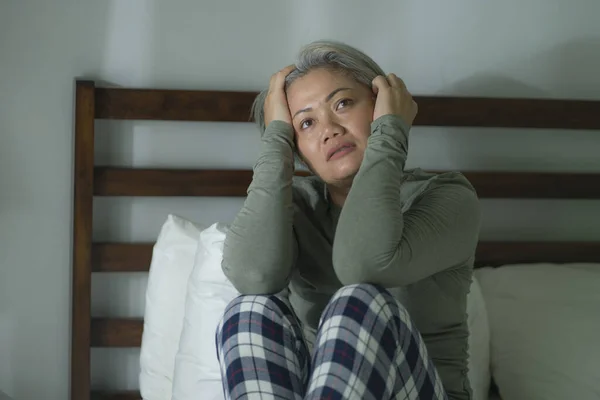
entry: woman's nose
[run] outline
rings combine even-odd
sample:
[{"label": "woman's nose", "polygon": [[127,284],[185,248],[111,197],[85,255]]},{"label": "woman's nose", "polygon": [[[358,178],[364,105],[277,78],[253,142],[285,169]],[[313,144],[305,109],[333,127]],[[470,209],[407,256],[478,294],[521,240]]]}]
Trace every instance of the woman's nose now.
[{"label": "woman's nose", "polygon": [[324,124],[323,129],[323,136],[324,142],[339,135],[343,133],[344,129],[340,124],[335,121],[331,120]]}]

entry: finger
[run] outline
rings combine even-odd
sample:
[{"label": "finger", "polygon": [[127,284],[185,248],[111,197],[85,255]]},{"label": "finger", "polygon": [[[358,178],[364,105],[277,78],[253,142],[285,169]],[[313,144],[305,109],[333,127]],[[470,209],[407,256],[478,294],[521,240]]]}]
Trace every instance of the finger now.
[{"label": "finger", "polygon": [[277,79],[280,80],[285,80],[285,79],[292,71],[296,69],[296,67],[293,63],[292,65],[289,65],[282,69],[277,73]]},{"label": "finger", "polygon": [[292,71],[296,69],[296,68],[295,64],[291,64],[282,69],[280,72],[281,73],[285,76],[289,75]]},{"label": "finger", "polygon": [[378,75],[373,79],[372,84],[373,90],[376,94],[381,90],[387,88],[390,86],[387,80],[384,76]]},{"label": "finger", "polygon": [[277,90],[285,90],[285,80],[290,73],[296,69],[296,65],[289,65],[283,69],[277,74],[277,78],[275,81],[275,88],[277,88]]},{"label": "finger", "polygon": [[291,64],[293,65],[289,65],[275,73],[271,75],[269,84],[274,85],[281,82],[283,79],[283,82],[289,73],[290,73],[296,68],[295,65]]},{"label": "finger", "polygon": [[387,75],[387,79],[391,87],[395,87],[405,89],[406,87],[403,81],[398,76],[393,73],[391,73]]}]

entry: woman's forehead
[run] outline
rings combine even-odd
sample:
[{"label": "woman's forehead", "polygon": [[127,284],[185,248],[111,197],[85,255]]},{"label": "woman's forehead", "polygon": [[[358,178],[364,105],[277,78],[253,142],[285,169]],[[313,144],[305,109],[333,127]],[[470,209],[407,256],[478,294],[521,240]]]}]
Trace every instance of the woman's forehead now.
[{"label": "woman's forehead", "polygon": [[324,69],[316,69],[297,79],[288,87],[287,92],[288,101],[291,109],[292,107],[301,108],[307,107],[314,105],[307,103],[318,103],[313,106],[315,106],[319,103],[326,101],[329,95],[340,88],[346,88],[352,90],[360,89],[362,86],[357,82],[346,74],[340,71]]}]

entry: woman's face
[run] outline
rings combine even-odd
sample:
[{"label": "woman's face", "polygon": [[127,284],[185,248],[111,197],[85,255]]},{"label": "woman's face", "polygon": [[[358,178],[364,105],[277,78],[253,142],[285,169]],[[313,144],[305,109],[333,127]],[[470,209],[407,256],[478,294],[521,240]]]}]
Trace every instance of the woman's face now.
[{"label": "woman's face", "polygon": [[340,72],[324,69],[315,69],[294,81],[287,89],[288,105],[291,113],[297,148],[303,160],[311,170],[328,184],[341,185],[350,183],[360,167],[370,134],[370,125],[373,120],[374,104],[374,95],[371,89]]}]

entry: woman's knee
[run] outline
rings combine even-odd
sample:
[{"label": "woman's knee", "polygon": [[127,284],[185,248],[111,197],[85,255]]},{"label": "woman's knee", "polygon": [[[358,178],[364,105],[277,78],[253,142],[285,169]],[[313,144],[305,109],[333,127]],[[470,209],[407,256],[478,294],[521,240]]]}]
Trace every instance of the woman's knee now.
[{"label": "woman's knee", "polygon": [[[238,333],[241,331],[259,331],[266,318],[271,323],[280,323],[285,319],[288,312],[286,304],[280,299],[274,295],[240,295],[232,300],[226,307],[220,324],[217,329],[217,336],[228,336],[232,333]],[[231,328],[235,325],[235,329]]]},{"label": "woman's knee", "polygon": [[276,296],[272,295],[240,295],[233,299],[225,308],[223,319],[226,320],[231,317],[242,313],[247,314],[261,314],[268,312],[278,314],[283,314],[283,311]]},{"label": "woman's knee", "polygon": [[362,304],[375,313],[383,315],[389,318],[398,317],[404,322],[408,322],[410,319],[409,313],[402,303],[395,298],[392,293],[380,285],[367,283],[359,283],[345,286],[339,289],[333,296],[330,302],[330,306],[336,303],[343,303],[345,307],[357,307],[357,303]]},{"label": "woman's knee", "polygon": [[380,302],[383,305],[392,305],[397,303],[397,302],[393,295],[386,289],[380,285],[368,283],[360,283],[358,284],[346,285],[339,289],[332,297],[331,301],[335,301],[343,298],[354,297],[369,303],[376,301]]}]

